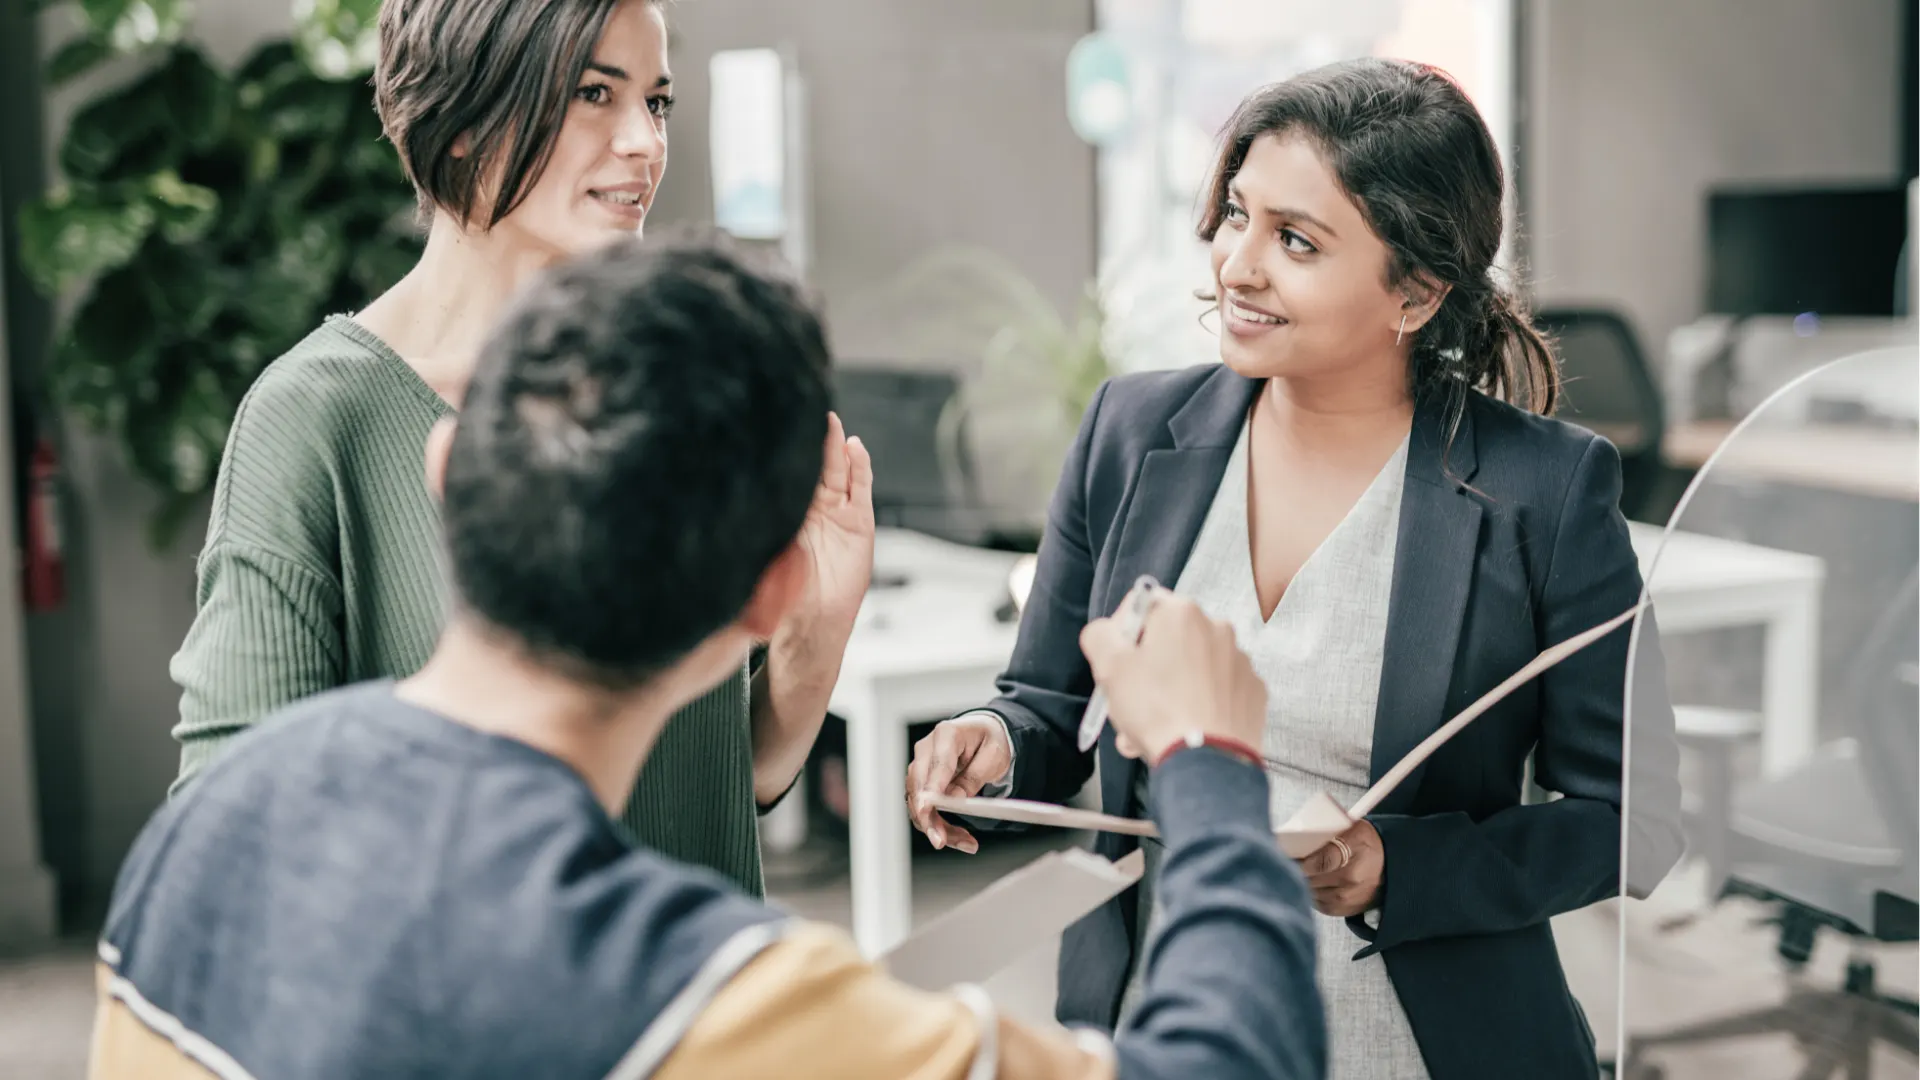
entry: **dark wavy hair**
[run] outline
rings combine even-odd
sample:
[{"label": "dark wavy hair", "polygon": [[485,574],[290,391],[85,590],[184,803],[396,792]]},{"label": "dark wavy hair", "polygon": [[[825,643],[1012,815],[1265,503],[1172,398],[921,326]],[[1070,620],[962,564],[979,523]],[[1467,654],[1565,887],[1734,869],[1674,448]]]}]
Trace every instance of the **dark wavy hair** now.
[{"label": "dark wavy hair", "polygon": [[1494,279],[1491,268],[1502,238],[1504,175],[1495,142],[1477,109],[1452,79],[1432,66],[1400,60],[1365,58],[1331,64],[1259,89],[1242,102],[1224,130],[1197,233],[1210,243],[1224,220],[1230,184],[1255,140],[1264,135],[1300,134],[1313,142],[1372,230],[1389,247],[1388,287],[1411,282],[1448,288],[1438,312],[1416,333],[1408,375],[1410,392],[1418,399],[1442,393],[1460,409],[1470,388],[1538,413],[1551,414],[1559,403],[1560,381],[1551,346],[1533,324],[1522,300]]}]

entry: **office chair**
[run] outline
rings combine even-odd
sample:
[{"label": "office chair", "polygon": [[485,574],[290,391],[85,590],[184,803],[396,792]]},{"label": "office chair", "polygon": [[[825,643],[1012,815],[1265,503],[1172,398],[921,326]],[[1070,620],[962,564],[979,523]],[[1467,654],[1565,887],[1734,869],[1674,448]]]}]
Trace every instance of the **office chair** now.
[{"label": "office chair", "polygon": [[1546,308],[1534,313],[1535,325],[1554,340],[1563,378],[1561,415],[1608,438],[1621,452],[1623,479],[1621,510],[1630,519],[1643,520],[1661,477],[1665,412],[1663,400],[1633,328],[1621,315],[1606,309]]},{"label": "office chair", "polygon": [[[1665,410],[1662,396],[1632,326],[1620,315],[1607,309],[1546,308],[1534,313],[1535,324],[1554,341],[1563,377],[1562,415],[1607,437],[1620,452],[1623,484],[1619,507],[1628,518],[1650,521],[1661,515],[1651,514],[1662,487]],[[1733,784],[1733,764],[1738,751],[1757,744],[1763,723],[1757,712],[1676,704],[1674,709],[1675,737],[1699,764],[1700,782],[1688,791],[1683,813],[1689,852],[1706,862],[1711,889],[1726,877],[1727,820]]]},{"label": "office chair", "polygon": [[1828,1077],[1843,1069],[1848,1080],[1867,1080],[1873,1044],[1880,1039],[1912,1055],[1916,1054],[1916,1003],[1875,989],[1875,965],[1859,954],[1850,959],[1841,988],[1812,987],[1797,980],[1821,929],[1835,930],[1855,941],[1904,942],[1916,940],[1920,829],[1915,813],[1920,787],[1920,675],[1916,675],[1917,578],[1911,573],[1868,637],[1847,681],[1849,737],[1830,743],[1790,773],[1744,785],[1733,798],[1731,870],[1720,895],[1749,897],[1779,906],[1777,951],[1787,965],[1792,986],[1780,1005],[1631,1039],[1618,1074],[1622,1080],[1660,1080],[1665,1072],[1646,1058],[1648,1050],[1761,1034],[1790,1033],[1807,1055],[1803,1078]]}]

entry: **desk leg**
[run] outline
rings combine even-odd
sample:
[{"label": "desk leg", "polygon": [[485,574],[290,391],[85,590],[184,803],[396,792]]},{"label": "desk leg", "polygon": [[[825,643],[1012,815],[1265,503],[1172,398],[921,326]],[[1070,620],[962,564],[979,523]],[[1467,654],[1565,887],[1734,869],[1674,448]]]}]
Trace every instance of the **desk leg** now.
[{"label": "desk leg", "polygon": [[911,841],[905,801],[906,727],[900,718],[891,714],[872,697],[847,713],[851,858],[853,931],[862,954],[873,957],[905,938],[911,924]]},{"label": "desk leg", "polygon": [[807,802],[808,798],[805,765],[781,804],[760,819],[760,830],[763,849],[772,854],[789,854],[803,846],[808,836],[809,823]]},{"label": "desk leg", "polygon": [[1777,776],[1811,755],[1818,741],[1818,718],[1820,584],[1814,583],[1800,590],[1767,623],[1761,709],[1765,719],[1761,739],[1761,775]]}]

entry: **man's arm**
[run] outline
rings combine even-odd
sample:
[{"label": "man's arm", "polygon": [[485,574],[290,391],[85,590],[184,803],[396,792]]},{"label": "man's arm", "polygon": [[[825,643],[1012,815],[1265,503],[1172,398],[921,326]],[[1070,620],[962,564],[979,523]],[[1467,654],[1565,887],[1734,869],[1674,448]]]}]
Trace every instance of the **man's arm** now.
[{"label": "man's arm", "polygon": [[1169,851],[1158,884],[1162,926],[1147,949],[1145,993],[1132,1023],[1114,1046],[1094,1035],[1032,1029],[999,1017],[977,988],[936,996],[898,984],[862,960],[844,934],[802,926],[758,954],[709,999],[656,1073],[665,1080],[713,1075],[1038,1080],[1092,1077],[1308,1080],[1325,1075],[1325,1023],[1315,981],[1316,934],[1304,880],[1270,835],[1267,777],[1248,741],[1259,736],[1265,717],[1266,690],[1225,624],[1209,621],[1189,600],[1168,594],[1157,600],[1137,643],[1106,618],[1088,625],[1080,642],[1111,698],[1111,718],[1129,748],[1151,755],[1154,812]]},{"label": "man's arm", "polygon": [[1325,1076],[1326,1062],[1324,1014],[1315,979],[1317,940],[1307,885],[1294,862],[1279,851],[1268,824],[1268,784],[1261,767],[1203,747],[1176,752],[1153,772],[1150,783],[1154,815],[1168,848],[1156,888],[1156,915],[1163,921],[1145,951],[1144,995],[1116,1046],[1124,1077],[1308,1078]]},{"label": "man's arm", "polygon": [[1316,939],[1303,879],[1266,830],[1267,785],[1260,768],[1209,748],[1175,752],[1155,774],[1155,804],[1170,848],[1158,889],[1166,922],[1148,951],[1146,992],[1135,1020],[1114,1045],[1096,1033],[1033,1027],[1001,1016],[985,993],[974,986],[939,995],[908,987],[863,959],[843,931],[814,924],[794,924],[705,998],[683,1033],[649,1033],[672,1047],[654,1076],[666,1080],[714,1076],[789,1076],[840,1080],[1001,1078],[1005,1080],[1102,1080],[1116,1076],[1179,1080],[1200,1076],[1225,1080],[1304,1080],[1325,1075],[1324,1025],[1314,975]]}]

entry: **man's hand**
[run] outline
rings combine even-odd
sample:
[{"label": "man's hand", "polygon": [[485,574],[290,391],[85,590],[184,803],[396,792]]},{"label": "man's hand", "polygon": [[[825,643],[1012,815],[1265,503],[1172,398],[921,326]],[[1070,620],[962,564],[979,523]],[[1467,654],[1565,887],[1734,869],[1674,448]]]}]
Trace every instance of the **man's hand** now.
[{"label": "man's hand", "polygon": [[849,634],[871,580],[875,537],[875,518],[872,503],[873,472],[870,455],[859,438],[848,438],[838,415],[830,413],[822,473],[798,539],[807,555],[811,571],[805,593],[787,620],[803,633],[820,626]]},{"label": "man's hand", "polygon": [[1124,749],[1157,762],[1165,750],[1192,732],[1234,739],[1259,749],[1266,724],[1267,689],[1238,645],[1231,626],[1206,616],[1192,601],[1171,592],[1161,592],[1151,607],[1137,646],[1112,617],[1090,622],[1080,637],[1097,682],[1109,697],[1109,716]]},{"label": "man's hand", "polygon": [[766,666],[752,688],[755,795],[764,807],[791,785],[817,738],[872,572],[875,532],[872,502],[873,469],[870,456],[859,438],[848,438],[837,415],[831,413],[820,480],[797,541],[807,557],[808,573],[801,597],[776,630],[770,643]]},{"label": "man's hand", "polygon": [[1358,915],[1376,906],[1384,876],[1384,849],[1377,831],[1369,822],[1362,820],[1357,822],[1335,842],[1331,842],[1298,862],[1313,892],[1315,908],[1327,916],[1346,917]]},{"label": "man's hand", "polygon": [[970,854],[978,852],[978,842],[969,831],[942,818],[938,811],[924,804],[922,795],[937,794],[975,796],[984,785],[1000,780],[1012,763],[1012,749],[1000,719],[990,716],[967,715],[943,722],[915,745],[915,753],[906,776],[906,791],[911,819],[916,827],[926,834],[935,848],[949,847]]}]

